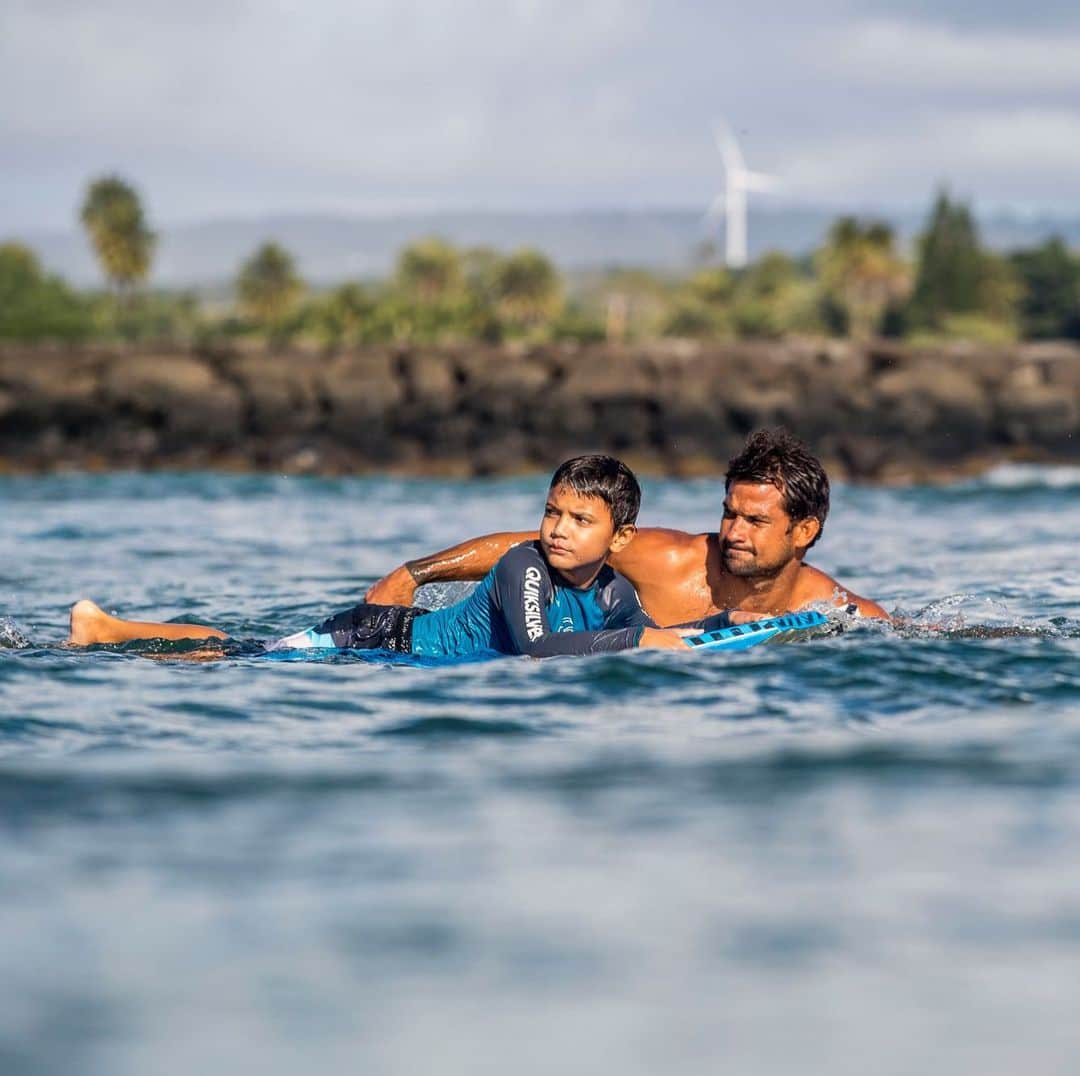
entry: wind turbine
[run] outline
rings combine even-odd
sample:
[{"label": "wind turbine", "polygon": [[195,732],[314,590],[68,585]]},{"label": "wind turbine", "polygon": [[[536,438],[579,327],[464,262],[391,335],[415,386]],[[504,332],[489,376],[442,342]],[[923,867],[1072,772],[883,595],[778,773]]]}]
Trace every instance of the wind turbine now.
[{"label": "wind turbine", "polygon": [[748,170],[740,147],[733,131],[723,120],[715,128],[715,138],[722,160],[725,176],[724,192],[715,198],[707,214],[708,219],[716,220],[723,212],[725,223],[725,265],[730,268],[741,268],[747,264],[747,192],[767,192],[775,190],[780,182],[775,177]]}]

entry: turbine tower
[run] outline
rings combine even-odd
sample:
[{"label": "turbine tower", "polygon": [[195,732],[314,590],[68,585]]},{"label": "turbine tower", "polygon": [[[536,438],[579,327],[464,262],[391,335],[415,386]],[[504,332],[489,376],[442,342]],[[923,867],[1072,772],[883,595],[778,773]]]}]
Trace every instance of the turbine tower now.
[{"label": "turbine tower", "polygon": [[714,220],[723,213],[725,224],[725,265],[729,268],[743,268],[747,263],[747,192],[768,192],[776,189],[779,181],[774,177],[748,170],[740,147],[733,131],[723,120],[716,125],[715,135],[725,174],[724,192],[714,199],[707,216]]}]

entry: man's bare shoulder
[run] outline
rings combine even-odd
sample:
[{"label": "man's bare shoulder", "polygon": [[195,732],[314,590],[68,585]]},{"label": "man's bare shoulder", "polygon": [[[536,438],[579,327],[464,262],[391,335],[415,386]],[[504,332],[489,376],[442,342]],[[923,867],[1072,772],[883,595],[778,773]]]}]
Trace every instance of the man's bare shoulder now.
[{"label": "man's bare shoulder", "polygon": [[707,549],[708,534],[695,535],[679,530],[664,528],[645,527],[638,530],[633,540],[620,552],[611,557],[611,564],[618,571],[631,578],[642,566],[654,573],[659,569],[677,570],[689,562],[701,561]]},{"label": "man's bare shoulder", "polygon": [[816,602],[827,602],[837,605],[855,605],[862,616],[889,619],[889,615],[881,605],[869,599],[859,596],[822,571],[804,563],[801,568],[792,597],[792,607],[797,608]]}]

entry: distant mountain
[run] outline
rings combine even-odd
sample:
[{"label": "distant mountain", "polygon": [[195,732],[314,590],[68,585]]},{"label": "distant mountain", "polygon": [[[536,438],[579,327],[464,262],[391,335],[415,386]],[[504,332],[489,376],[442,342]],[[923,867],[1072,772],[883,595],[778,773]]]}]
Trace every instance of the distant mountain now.
[{"label": "distant mountain", "polygon": [[[566,271],[595,270],[618,265],[673,271],[689,269],[709,232],[701,214],[693,209],[585,210],[570,212],[453,212],[372,217],[325,214],[285,214],[248,219],[238,218],[162,227],[152,282],[158,286],[214,288],[232,280],[241,261],[266,239],[274,239],[293,252],[306,279],[317,285],[387,274],[402,246],[422,236],[438,235],[460,246],[487,245],[504,251],[527,245],[542,249]],[[749,227],[751,257],[773,249],[801,256],[819,246],[838,212],[816,208],[757,209],[751,213]],[[1062,217],[999,213],[979,219],[983,241],[1001,250],[1030,245],[1057,233],[1072,246],[1080,246],[1080,216]],[[80,285],[99,283],[99,273],[83,234],[74,228],[70,231],[29,233],[15,237],[33,247],[50,269]],[[910,242],[925,224],[925,212],[897,213],[870,211],[859,215],[888,219],[904,242]]]}]

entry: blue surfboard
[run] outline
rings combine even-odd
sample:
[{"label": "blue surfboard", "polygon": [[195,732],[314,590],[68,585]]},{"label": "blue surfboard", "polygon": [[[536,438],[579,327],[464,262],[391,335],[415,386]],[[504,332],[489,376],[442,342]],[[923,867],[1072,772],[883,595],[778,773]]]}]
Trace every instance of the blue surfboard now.
[{"label": "blue surfboard", "polygon": [[694,649],[713,650],[741,650],[774,639],[779,636],[822,627],[828,624],[828,618],[818,611],[803,611],[765,618],[745,624],[732,626],[700,634],[683,637],[686,645]]},{"label": "blue surfboard", "polygon": [[[828,625],[828,618],[818,611],[804,611],[765,618],[751,622],[684,637],[683,642],[694,650],[742,650],[771,640]],[[496,651],[485,651],[462,657],[425,657],[381,651],[353,650],[315,647],[311,648],[284,648],[265,652],[259,657],[274,661],[314,661],[333,662],[358,659],[364,663],[425,666],[453,665],[484,661],[503,656]]]}]

